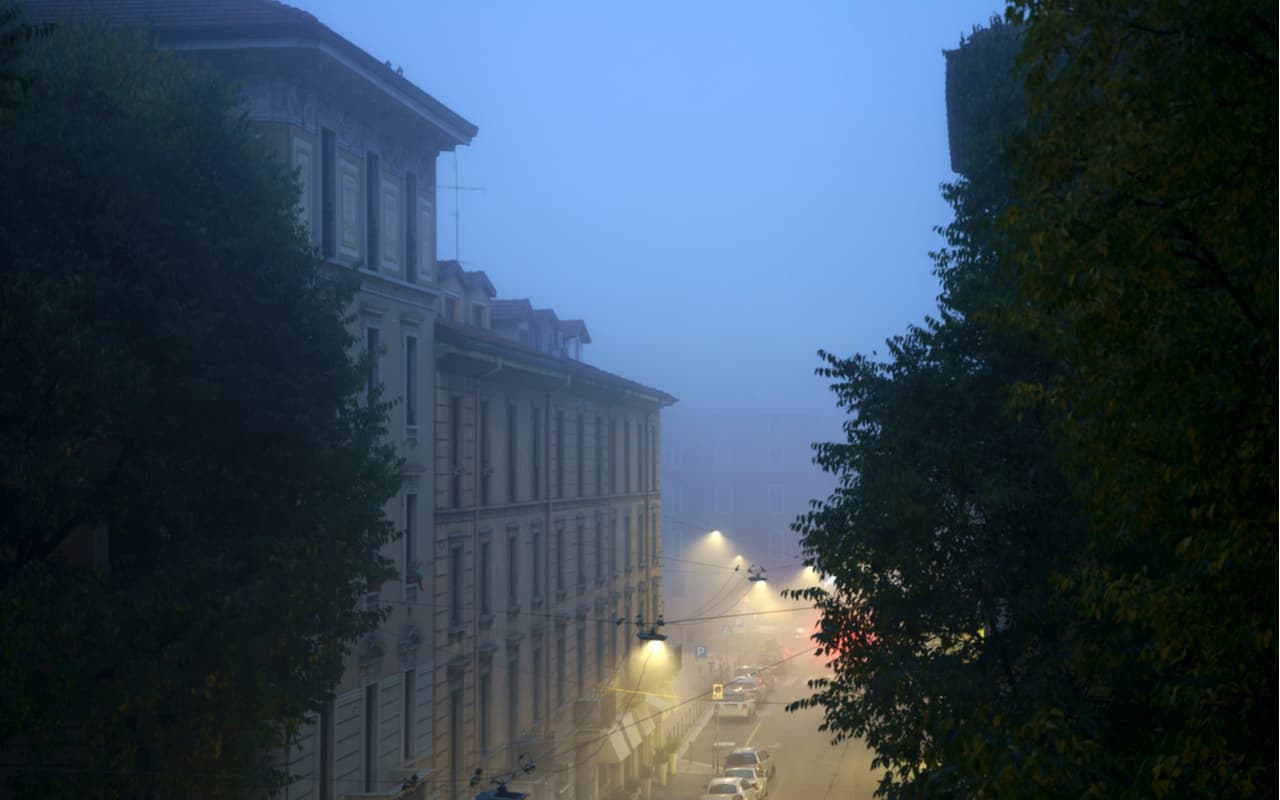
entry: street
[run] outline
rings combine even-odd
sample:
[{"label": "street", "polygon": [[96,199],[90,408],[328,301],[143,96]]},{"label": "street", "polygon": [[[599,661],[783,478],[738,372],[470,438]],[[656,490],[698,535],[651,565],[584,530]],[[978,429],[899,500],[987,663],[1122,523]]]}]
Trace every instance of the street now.
[{"label": "street", "polygon": [[764,747],[773,753],[777,765],[776,773],[769,784],[769,799],[777,800],[862,800],[871,798],[879,776],[871,771],[872,752],[859,741],[847,741],[832,747],[827,735],[817,730],[822,717],[821,709],[810,709],[789,713],[784,710],[787,703],[804,696],[806,675],[780,676],[773,692],[761,705],[756,719],[746,721],[724,720],[718,724],[712,718],[691,741],[679,760],[679,772],[669,779],[667,787],[653,789],[652,800],[679,800],[698,798],[713,772],[714,742],[722,742],[722,751],[727,752],[726,742],[733,742],[735,747],[750,746]]}]

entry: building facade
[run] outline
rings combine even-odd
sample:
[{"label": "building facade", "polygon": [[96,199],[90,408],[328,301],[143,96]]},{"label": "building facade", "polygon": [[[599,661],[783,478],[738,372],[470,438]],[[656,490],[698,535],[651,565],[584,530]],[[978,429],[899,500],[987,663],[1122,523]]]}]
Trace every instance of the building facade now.
[{"label": "building facade", "polygon": [[297,778],[284,792],[290,799],[401,796],[407,781],[416,797],[469,798],[474,771],[503,772],[528,753],[539,766],[528,778],[540,796],[591,800],[635,773],[645,745],[599,749],[611,726],[639,730],[640,722],[621,725],[623,709],[599,713],[633,651],[636,618],[650,626],[661,612],[659,411],[675,398],[582,363],[587,326],[522,301],[500,302],[488,276],[436,258],[436,161],[439,154],[469,143],[478,129],[431,96],[303,11],[269,0],[174,3],[158,0],[87,4],[81,0],[38,0],[30,5],[40,20],[83,15],[118,26],[151,26],[160,45],[203,60],[241,87],[244,108],[280,157],[295,168],[301,189],[298,212],[317,250],[332,266],[359,270],[361,285],[352,313],[353,334],[374,365],[367,400],[392,402],[388,431],[404,463],[404,484],[384,512],[405,534],[384,551],[401,578],[368,587],[363,603],[388,609],[387,623],[354,645],[332,702],[318,711],[281,763]]}]

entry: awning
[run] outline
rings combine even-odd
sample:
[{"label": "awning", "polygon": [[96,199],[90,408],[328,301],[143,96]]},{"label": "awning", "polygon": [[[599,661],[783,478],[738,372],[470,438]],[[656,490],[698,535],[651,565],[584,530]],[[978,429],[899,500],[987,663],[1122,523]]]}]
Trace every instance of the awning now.
[{"label": "awning", "polygon": [[639,732],[642,738],[647,738],[654,732],[655,728],[654,720],[651,717],[651,712],[642,707],[637,710],[640,715],[637,721]]},{"label": "awning", "polygon": [[629,710],[622,715],[620,722],[620,728],[624,733],[629,745],[628,750],[633,750],[638,748],[642,741],[642,734],[635,717]]},{"label": "awning", "polygon": [[597,763],[608,764],[622,764],[630,754],[631,750],[628,740],[620,730],[614,729],[609,734],[607,739],[602,744],[594,759]]},{"label": "awning", "polygon": [[644,702],[651,707],[647,713],[651,715],[660,712],[664,712],[670,709],[675,705],[675,700],[658,695],[646,695]]},{"label": "awning", "polygon": [[645,711],[646,715],[651,717],[657,726],[662,730],[664,740],[668,733],[668,728],[673,724],[673,720],[668,717],[665,712],[669,711],[675,704],[675,700],[655,695],[645,696],[645,701],[642,707]]}]

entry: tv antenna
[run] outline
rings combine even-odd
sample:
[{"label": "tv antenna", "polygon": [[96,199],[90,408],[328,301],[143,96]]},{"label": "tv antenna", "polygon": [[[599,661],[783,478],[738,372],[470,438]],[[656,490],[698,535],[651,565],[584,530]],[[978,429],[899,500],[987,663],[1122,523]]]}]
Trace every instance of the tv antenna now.
[{"label": "tv antenna", "polygon": [[455,149],[452,154],[454,178],[454,183],[447,185],[439,185],[437,189],[452,189],[455,196],[455,203],[452,215],[454,221],[455,243],[455,250],[454,257],[461,265],[460,242],[460,191],[474,191],[484,193],[485,186],[471,186],[461,185],[459,178],[457,153]]}]

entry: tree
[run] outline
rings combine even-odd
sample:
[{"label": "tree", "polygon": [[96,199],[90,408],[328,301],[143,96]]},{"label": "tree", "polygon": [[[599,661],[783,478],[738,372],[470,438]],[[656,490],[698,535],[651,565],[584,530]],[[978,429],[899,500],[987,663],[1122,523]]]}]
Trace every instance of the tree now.
[{"label": "tree", "polygon": [[1088,773],[1106,796],[1249,796],[1274,793],[1277,782],[1277,386],[1277,54],[1275,5],[1247,0],[1207,4],[1156,0],[1114,4],[1022,1],[1010,13],[1025,26],[1024,66],[1031,105],[1030,133],[1017,149],[1023,189],[1009,218],[1023,303],[1015,321],[1045,342],[1064,370],[1027,390],[1054,414],[1068,472],[1092,530],[1087,557],[1062,588],[1081,597],[1072,669],[1093,688],[1090,726],[1069,720],[1090,755],[1071,767]]},{"label": "tree", "polygon": [[[1025,746],[1024,727],[1047,705],[1079,705],[1081,691],[1071,678],[1065,651],[1073,606],[1055,592],[1054,577],[1071,568],[1084,544],[1084,532],[1057,459],[1044,411],[1013,406],[1016,385],[1050,380],[1058,366],[1044,356],[1034,338],[1003,323],[1001,315],[1012,303],[1015,288],[1004,262],[1009,238],[997,227],[997,216],[1013,201],[1013,177],[1001,156],[1002,142],[1025,120],[1025,100],[1011,72],[1018,42],[1016,30],[997,19],[949,54],[950,96],[963,91],[963,105],[980,125],[952,126],[961,178],[943,188],[956,217],[943,232],[948,246],[933,256],[942,287],[938,316],[889,341],[886,359],[858,355],[846,360],[822,353],[839,405],[849,411],[845,441],[818,445],[816,461],[840,480],[836,492],[796,522],[808,563],[835,580],[832,588],[796,591],[793,596],[815,602],[822,615],[817,640],[834,672],[794,707],[821,706],[834,741],[859,735],[877,754],[874,766],[888,768],[878,794],[888,797],[983,797],[998,770],[1032,774],[1044,752]],[[1035,782],[1020,786],[1026,794],[1038,793]],[[1062,744],[1050,731],[1043,738]]]},{"label": "tree", "polygon": [[237,111],[234,93],[206,70],[153,47],[144,34],[67,27],[28,47],[19,62],[30,78],[21,107],[0,126],[0,258],[0,589],[0,745],[20,765],[3,778],[14,794],[71,796],[92,786],[94,796],[237,796],[279,785],[265,755],[286,743],[337,684],[348,644],[377,624],[381,613],[355,610],[363,578],[388,573],[376,551],[395,535],[382,510],[399,485],[399,464],[383,437],[386,405],[359,401],[368,366],[351,361],[353,340],[343,322],[357,285],[354,276],[320,267],[295,216],[297,185]]},{"label": "tree", "polygon": [[5,3],[0,5],[0,121],[17,104],[22,93],[28,85],[28,78],[16,66],[16,62],[24,46],[31,41],[46,36],[51,28],[46,25],[32,25],[24,22],[20,6]]}]

